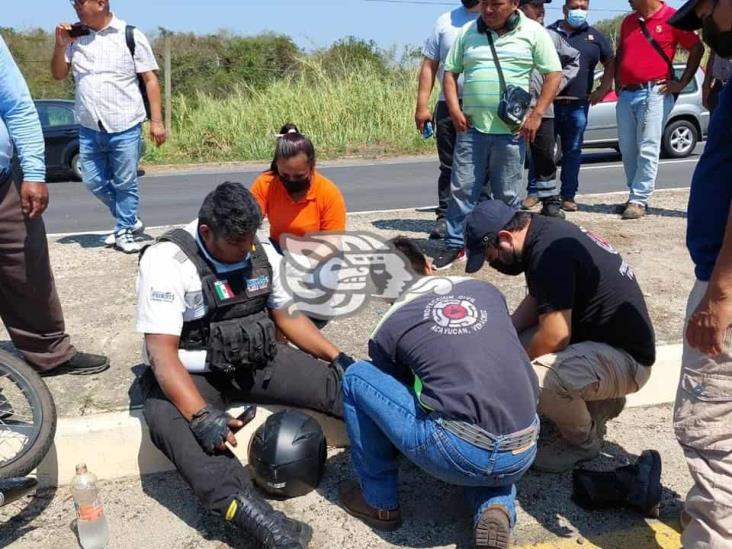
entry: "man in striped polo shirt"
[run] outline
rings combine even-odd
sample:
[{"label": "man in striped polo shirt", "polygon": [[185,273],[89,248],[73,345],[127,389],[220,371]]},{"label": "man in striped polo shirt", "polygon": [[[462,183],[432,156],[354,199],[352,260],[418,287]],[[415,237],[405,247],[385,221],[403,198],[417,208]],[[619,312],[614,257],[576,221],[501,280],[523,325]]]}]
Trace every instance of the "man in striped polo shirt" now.
[{"label": "man in striped polo shirt", "polygon": [[[454,154],[451,186],[452,194],[448,206],[447,219],[448,225],[445,250],[435,259],[434,268],[445,269],[464,258],[463,222],[477,202],[486,178],[490,181],[492,198],[501,200],[512,206],[518,206],[521,197],[526,138],[533,141],[544,114],[558,92],[561,78],[561,63],[551,38],[540,24],[527,18],[519,9],[519,0],[482,0],[480,18],[462,28],[445,62],[444,90],[449,111],[458,133]],[[511,127],[498,117],[501,88],[498,74],[489,43],[488,32],[492,38],[506,83],[529,90],[531,73],[535,69],[545,76],[540,96],[520,127]],[[462,73],[464,80],[462,109],[458,99],[457,80]]]}]

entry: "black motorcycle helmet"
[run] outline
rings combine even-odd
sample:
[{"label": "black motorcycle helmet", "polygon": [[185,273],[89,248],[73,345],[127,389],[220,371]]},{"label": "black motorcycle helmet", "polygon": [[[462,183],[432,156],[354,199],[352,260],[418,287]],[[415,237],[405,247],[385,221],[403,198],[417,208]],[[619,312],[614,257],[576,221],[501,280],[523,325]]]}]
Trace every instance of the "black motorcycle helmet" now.
[{"label": "black motorcycle helmet", "polygon": [[288,410],[270,415],[264,424],[259,427],[250,441],[248,452],[248,458],[255,482],[262,490],[273,496],[283,498],[299,497],[308,493],[319,485],[324,471],[326,456],[326,441],[322,429],[316,420],[300,411]]}]

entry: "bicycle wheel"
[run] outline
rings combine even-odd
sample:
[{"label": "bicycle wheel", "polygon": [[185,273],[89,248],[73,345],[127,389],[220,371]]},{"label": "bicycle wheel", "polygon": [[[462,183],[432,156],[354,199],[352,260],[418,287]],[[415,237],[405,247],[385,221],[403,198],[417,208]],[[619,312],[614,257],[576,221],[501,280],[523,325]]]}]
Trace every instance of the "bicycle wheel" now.
[{"label": "bicycle wheel", "polygon": [[4,351],[0,351],[0,478],[22,477],[37,467],[45,456],[53,442],[56,429],[56,408],[49,390],[38,374],[27,364],[18,358]]}]

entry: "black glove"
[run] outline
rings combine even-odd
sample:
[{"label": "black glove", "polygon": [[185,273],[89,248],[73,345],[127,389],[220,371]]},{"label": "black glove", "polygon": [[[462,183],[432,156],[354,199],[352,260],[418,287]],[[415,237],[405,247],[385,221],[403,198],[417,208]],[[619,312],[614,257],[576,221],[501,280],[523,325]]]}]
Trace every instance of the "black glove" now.
[{"label": "black glove", "polygon": [[227,414],[214,408],[207,406],[194,414],[189,426],[198,442],[207,454],[214,454],[219,446],[224,443],[230,430],[227,422],[232,418]]},{"label": "black glove", "polygon": [[331,363],[331,367],[335,369],[339,372],[342,377],[348,367],[355,363],[354,359],[345,353],[341,352]]}]

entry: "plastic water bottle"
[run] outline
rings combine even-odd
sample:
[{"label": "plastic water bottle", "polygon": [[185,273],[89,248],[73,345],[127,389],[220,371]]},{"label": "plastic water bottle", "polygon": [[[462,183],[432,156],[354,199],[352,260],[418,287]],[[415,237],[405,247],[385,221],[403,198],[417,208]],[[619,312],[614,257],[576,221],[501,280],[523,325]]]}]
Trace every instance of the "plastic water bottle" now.
[{"label": "plastic water bottle", "polygon": [[103,506],[96,484],[97,477],[88,471],[85,463],[76,465],[76,474],[72,480],[71,489],[77,516],[77,528],[79,540],[83,549],[104,549],[107,545],[109,537],[108,525]]}]

